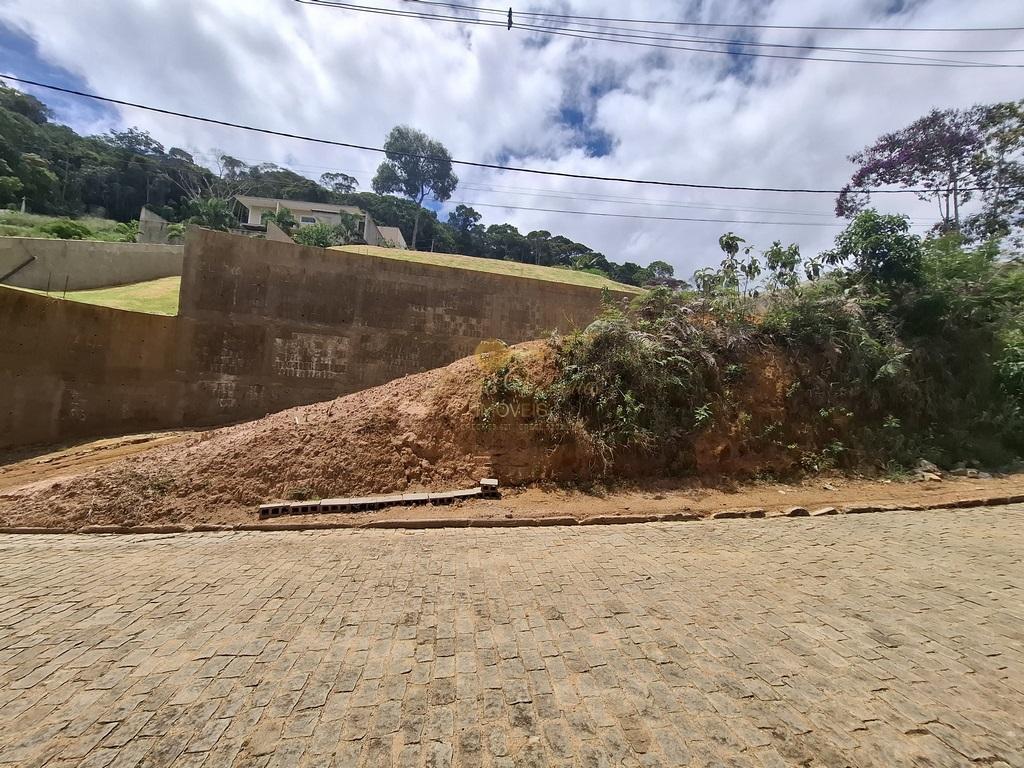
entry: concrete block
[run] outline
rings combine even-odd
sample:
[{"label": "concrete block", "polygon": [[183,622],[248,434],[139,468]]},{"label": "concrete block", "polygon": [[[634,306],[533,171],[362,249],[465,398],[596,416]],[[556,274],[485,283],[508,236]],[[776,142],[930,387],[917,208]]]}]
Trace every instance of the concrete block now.
[{"label": "concrete block", "polygon": [[351,505],[352,499],[348,498],[333,498],[320,500],[320,512],[333,513],[347,511],[351,509]]},{"label": "concrete block", "polygon": [[259,505],[258,510],[258,514],[261,518],[277,516],[290,513],[290,505],[283,502],[274,502],[265,504]]},{"label": "concrete block", "polygon": [[425,518],[423,519],[405,519],[370,521],[361,527],[366,528],[405,529],[412,530],[445,528],[456,527],[463,528],[471,526],[470,520],[466,518]]},{"label": "concrete block", "polygon": [[478,497],[484,494],[481,488],[477,488],[472,489],[453,491],[435,493],[433,492],[428,494],[430,503],[435,504],[444,504],[451,503],[457,500]]},{"label": "concrete block", "polygon": [[721,519],[738,519],[744,517],[744,516],[741,510],[722,510],[715,512],[711,515],[712,519],[720,520]]}]

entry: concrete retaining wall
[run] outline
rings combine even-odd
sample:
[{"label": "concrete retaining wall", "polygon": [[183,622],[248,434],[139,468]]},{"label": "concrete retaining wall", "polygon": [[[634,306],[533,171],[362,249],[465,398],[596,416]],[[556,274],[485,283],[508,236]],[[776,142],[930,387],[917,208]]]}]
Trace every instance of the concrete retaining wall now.
[{"label": "concrete retaining wall", "polygon": [[51,298],[0,286],[0,448],[167,427],[182,423],[182,387],[176,367],[178,318],[130,312]]},{"label": "concrete retaining wall", "polygon": [[216,424],[246,419],[374,386],[401,376],[441,366],[473,353],[481,339],[498,338],[513,344],[588,323],[600,309],[601,293],[598,289],[315,248],[193,229],[187,235],[179,317],[166,317],[135,313],[53,299],[0,286],[0,448],[159,428]]},{"label": "concrete retaining wall", "polygon": [[188,236],[181,296],[181,342],[187,362],[189,389],[185,416],[187,423],[205,423],[251,417],[368,388],[404,375],[441,366],[473,353],[481,340],[495,337],[513,344],[590,322],[600,309],[601,293],[598,289],[239,237],[198,230]]},{"label": "concrete retaining wall", "polygon": [[39,290],[63,291],[66,285],[68,290],[88,289],[143,281],[182,274],[184,246],[143,243],[113,243],[109,242],[0,237],[0,277],[34,257],[32,261],[2,282],[8,285]]}]

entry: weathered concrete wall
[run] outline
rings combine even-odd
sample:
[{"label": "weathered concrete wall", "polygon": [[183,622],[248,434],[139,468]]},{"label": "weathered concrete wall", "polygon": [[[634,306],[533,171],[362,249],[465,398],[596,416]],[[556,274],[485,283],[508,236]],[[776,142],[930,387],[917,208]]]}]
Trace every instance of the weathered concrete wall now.
[{"label": "weathered concrete wall", "polygon": [[441,366],[472,353],[481,340],[497,337],[511,344],[540,337],[553,330],[588,324],[600,309],[601,291],[591,288],[236,237],[194,229],[187,242],[180,308],[182,327],[179,342],[188,383],[186,423],[205,423],[255,416],[368,388],[410,373]]},{"label": "weathered concrete wall", "polygon": [[181,245],[40,239],[36,238],[6,238],[0,238],[0,277],[34,257],[32,261],[5,280],[4,284],[39,290],[63,291],[66,284],[69,291],[137,282],[181,274],[184,249]]},{"label": "weathered concrete wall", "polygon": [[272,241],[294,244],[293,238],[271,220],[268,220],[266,224],[266,239]]},{"label": "weathered concrete wall", "polygon": [[136,243],[161,244],[167,244],[169,240],[169,228],[170,224],[167,220],[143,206],[140,213],[138,235],[136,239]]},{"label": "weathered concrete wall", "polygon": [[410,373],[441,366],[472,353],[482,339],[499,338],[512,344],[589,322],[600,309],[601,293],[598,289],[315,248],[193,229],[187,235],[179,317],[134,313],[54,299],[0,286],[0,449],[149,429],[214,424],[241,420],[367,388]]},{"label": "weathered concrete wall", "polygon": [[182,397],[184,390],[176,368],[178,318],[129,312],[52,298],[0,286],[0,448],[52,442],[77,437],[120,433],[173,426],[182,423]]}]

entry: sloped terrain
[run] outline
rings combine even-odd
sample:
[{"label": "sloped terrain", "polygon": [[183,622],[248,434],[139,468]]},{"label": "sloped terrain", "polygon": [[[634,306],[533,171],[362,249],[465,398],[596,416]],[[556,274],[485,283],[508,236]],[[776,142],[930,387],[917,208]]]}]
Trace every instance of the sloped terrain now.
[{"label": "sloped terrain", "polygon": [[[573,473],[572,451],[550,449],[533,441],[527,431],[498,428],[482,432],[476,426],[484,370],[474,356],[441,368],[330,401],[292,409],[250,422],[204,432],[126,459],[114,461],[88,474],[52,483],[37,483],[0,494],[0,525],[78,525],[236,520],[250,514],[255,505],[271,499],[381,493],[400,490],[435,490],[473,486],[484,473],[495,472],[506,481],[521,482],[551,478],[559,480]],[[544,369],[547,346],[534,342],[517,348],[533,367]]]},{"label": "sloped terrain", "polygon": [[[265,501],[473,487],[482,476],[497,476],[504,486],[534,486],[524,493],[496,501],[474,502],[464,514],[497,517],[656,513],[685,510],[708,514],[721,508],[853,503],[935,501],[1024,491],[1021,476],[984,480],[947,477],[946,482],[910,484],[820,477],[792,485],[738,485],[734,478],[749,478],[761,472],[784,474],[793,469],[791,456],[767,446],[744,444],[734,421],[723,420],[679,449],[693,453],[697,463],[686,477],[674,477],[672,456],[617,454],[612,477],[602,477],[605,466],[584,441],[563,438],[559,444],[534,425],[530,409],[490,411],[481,394],[484,378],[501,363],[484,355],[326,402],[291,409],[246,423],[200,432],[145,436],[124,447],[117,442],[98,451],[61,451],[40,462],[31,460],[0,468],[0,527],[53,527],[254,522],[256,506]],[[792,373],[781,359],[766,356],[756,361],[736,395],[744,416],[739,423],[767,421],[786,417],[786,393]],[[542,341],[511,348],[523,372],[535,383],[549,382],[556,374],[551,346]],[[404,518],[446,514],[429,508],[402,508],[389,515]],[[343,516],[358,521],[383,516],[379,512]],[[610,491],[602,485],[607,478],[619,484]]]}]

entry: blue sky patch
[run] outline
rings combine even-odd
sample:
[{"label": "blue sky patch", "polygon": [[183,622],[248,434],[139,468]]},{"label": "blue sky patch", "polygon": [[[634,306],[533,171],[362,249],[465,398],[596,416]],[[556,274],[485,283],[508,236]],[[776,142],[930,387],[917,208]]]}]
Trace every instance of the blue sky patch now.
[{"label": "blue sky patch", "polygon": [[607,155],[612,151],[615,142],[611,135],[593,124],[593,116],[578,107],[570,106],[561,106],[558,115],[558,122],[563,126],[571,129],[574,137],[573,146],[582,147],[589,157],[602,157]]},{"label": "blue sky patch", "polygon": [[[9,74],[86,92],[91,91],[85,81],[65,69],[50,64],[40,56],[36,42],[18,30],[0,22],[0,59],[3,71]],[[114,123],[120,122],[117,110],[108,105],[92,100],[12,82],[8,84],[32,94],[45,103],[53,111],[55,120],[77,129],[103,121]]]}]

